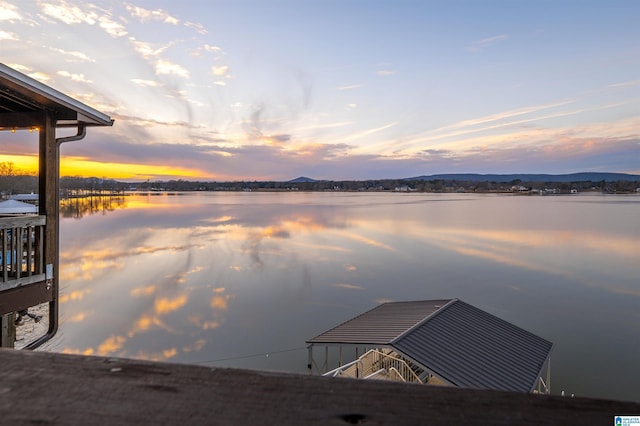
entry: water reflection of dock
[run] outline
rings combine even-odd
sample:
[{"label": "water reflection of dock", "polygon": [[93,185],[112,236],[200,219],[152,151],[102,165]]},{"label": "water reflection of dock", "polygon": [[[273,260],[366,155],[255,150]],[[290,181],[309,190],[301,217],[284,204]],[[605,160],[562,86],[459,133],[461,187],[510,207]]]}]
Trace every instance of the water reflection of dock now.
[{"label": "water reflection of dock", "polygon": [[81,218],[87,215],[98,213],[104,214],[107,212],[126,207],[126,196],[124,192],[120,191],[115,192],[99,192],[77,193],[60,200],[60,216],[66,218]]},{"label": "water reflection of dock", "polygon": [[61,199],[76,198],[99,197],[116,197],[125,195],[125,191],[118,189],[67,189],[61,191]]}]

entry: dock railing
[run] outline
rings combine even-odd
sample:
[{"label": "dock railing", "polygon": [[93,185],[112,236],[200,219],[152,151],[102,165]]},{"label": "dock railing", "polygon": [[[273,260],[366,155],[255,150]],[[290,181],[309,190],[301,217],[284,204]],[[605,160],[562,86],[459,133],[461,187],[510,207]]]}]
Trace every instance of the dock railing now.
[{"label": "dock railing", "polygon": [[17,215],[13,216],[0,216],[0,291],[2,291],[45,280],[44,251],[43,247],[46,222],[46,216],[40,215]]},{"label": "dock railing", "polygon": [[423,383],[407,363],[407,362],[390,354],[385,353],[377,349],[371,349],[356,360],[328,372],[323,376],[338,377],[367,378],[380,378],[382,370],[389,380],[399,380],[412,383]]}]

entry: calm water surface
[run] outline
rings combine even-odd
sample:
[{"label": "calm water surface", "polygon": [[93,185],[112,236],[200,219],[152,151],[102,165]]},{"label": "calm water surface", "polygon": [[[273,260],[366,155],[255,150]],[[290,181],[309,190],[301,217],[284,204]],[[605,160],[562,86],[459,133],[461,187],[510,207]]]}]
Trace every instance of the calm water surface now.
[{"label": "calm water surface", "polygon": [[66,209],[61,224],[61,324],[59,333],[47,346],[47,350],[231,367],[306,372],[308,339],[384,301],[459,298],[552,341],[552,391],[579,395],[640,401],[640,196],[585,195],[546,197],[479,195],[327,193],[189,193],[131,196],[91,214]]}]

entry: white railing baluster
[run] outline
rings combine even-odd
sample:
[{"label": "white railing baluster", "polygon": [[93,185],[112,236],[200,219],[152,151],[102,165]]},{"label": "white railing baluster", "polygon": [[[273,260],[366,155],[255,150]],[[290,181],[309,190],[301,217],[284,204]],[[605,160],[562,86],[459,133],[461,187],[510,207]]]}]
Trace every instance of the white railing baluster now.
[{"label": "white railing baluster", "polygon": [[381,370],[387,371],[387,375],[392,374],[396,375],[405,382],[422,383],[420,379],[411,368],[404,360],[385,353],[375,349],[371,349],[356,360],[328,372],[323,375],[328,376],[335,377],[339,376],[361,378],[359,377],[375,377],[379,376]]}]

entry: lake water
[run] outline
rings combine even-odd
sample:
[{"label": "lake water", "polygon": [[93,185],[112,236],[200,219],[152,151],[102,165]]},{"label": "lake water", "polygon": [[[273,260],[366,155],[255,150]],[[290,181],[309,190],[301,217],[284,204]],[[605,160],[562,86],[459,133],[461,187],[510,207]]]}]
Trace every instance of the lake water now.
[{"label": "lake water", "polygon": [[88,208],[88,199],[64,206],[61,224],[60,306],[61,326],[58,334],[45,348],[54,351],[159,360],[215,366],[305,372],[307,363],[306,340],[385,301],[459,298],[555,343],[551,363],[553,393],[640,401],[640,196],[586,195],[533,197],[504,195],[367,193],[214,193],[133,195],[110,203],[99,203]]}]

